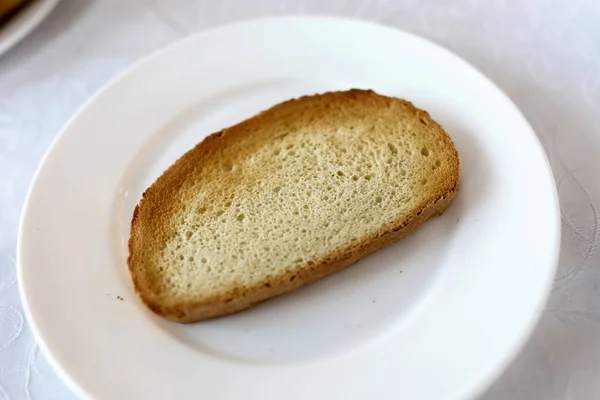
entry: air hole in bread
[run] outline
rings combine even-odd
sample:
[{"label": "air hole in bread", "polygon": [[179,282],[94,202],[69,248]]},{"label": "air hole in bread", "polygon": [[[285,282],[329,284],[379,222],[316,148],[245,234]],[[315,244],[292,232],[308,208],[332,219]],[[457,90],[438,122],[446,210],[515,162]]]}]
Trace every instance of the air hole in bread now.
[{"label": "air hole in bread", "polygon": [[228,162],[223,165],[223,170],[226,172],[230,172],[232,171],[234,166],[233,165],[231,162]]}]

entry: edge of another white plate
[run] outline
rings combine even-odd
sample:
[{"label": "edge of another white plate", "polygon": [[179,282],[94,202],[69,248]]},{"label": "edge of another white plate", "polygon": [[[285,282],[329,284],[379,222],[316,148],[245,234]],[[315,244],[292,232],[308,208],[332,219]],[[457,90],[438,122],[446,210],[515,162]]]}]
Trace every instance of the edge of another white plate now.
[{"label": "edge of another white plate", "polygon": [[0,56],[8,51],[27,36],[30,33],[49,15],[59,2],[61,0],[38,0],[30,4],[26,5],[24,9],[20,11],[5,24],[4,26],[0,27]]},{"label": "edge of another white plate", "polygon": [[[32,191],[38,180],[40,173],[44,168],[48,157],[59,144],[64,133],[78,114],[97,98],[103,95],[106,89],[118,82],[121,78],[133,72],[141,65],[146,63],[168,51],[172,48],[197,39],[198,37],[237,25],[256,24],[264,21],[288,19],[301,20],[329,20],[368,25],[400,32],[414,40],[435,48],[439,51],[461,63],[473,73],[479,76],[490,84],[506,101],[523,120],[527,121],[523,114],[508,96],[493,82],[471,64],[452,52],[430,40],[409,32],[388,25],[352,18],[320,15],[298,16],[273,16],[233,22],[200,32],[170,44],[144,57],[113,78],[83,104],[67,122],[59,132],[44,155],[34,175],[25,200],[20,220],[17,244],[17,272],[19,289],[25,315],[33,335],[37,342],[43,354],[57,374],[76,395],[81,398],[91,398],[89,394],[70,376],[55,358],[52,351],[45,343],[35,320],[27,298],[22,275],[21,255],[23,251],[23,238],[25,234],[22,229],[23,223],[27,216]],[[555,207],[556,226],[552,258],[552,263],[544,280],[545,292],[538,300],[527,326],[523,327],[521,336],[514,342],[512,347],[496,365],[494,369],[485,377],[478,382],[465,399],[472,399],[482,394],[501,374],[516,357],[530,337],[540,318],[549,297],[559,260],[561,235],[560,211],[558,193],[554,184],[553,196],[549,200]],[[545,166],[549,177],[554,182],[553,174],[545,152],[533,129],[528,123],[531,133],[535,138],[539,150],[543,155],[546,161]],[[36,27],[60,0],[47,0],[46,3],[53,3],[46,12],[23,36]],[[0,42],[0,54],[5,50]]]}]

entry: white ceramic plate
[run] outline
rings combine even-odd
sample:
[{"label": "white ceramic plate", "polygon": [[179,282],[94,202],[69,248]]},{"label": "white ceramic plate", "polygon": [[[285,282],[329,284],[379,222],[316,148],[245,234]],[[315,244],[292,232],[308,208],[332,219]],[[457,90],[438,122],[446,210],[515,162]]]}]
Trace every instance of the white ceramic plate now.
[{"label": "white ceramic plate", "polygon": [[[521,348],[543,308],[555,270],[559,246],[559,213],[554,181],[541,145],[521,113],[496,86],[458,57],[421,38],[383,26],[341,19],[288,17],[239,23],[209,31],[182,41],[142,61],[102,90],[69,122],[44,159],[31,188],[22,219],[18,250],[20,285],[29,320],[46,356],[77,394],[102,399],[157,399],[194,398],[217,399],[465,399],[481,392]],[[459,149],[461,160],[461,191],[447,212],[418,229],[412,236],[323,281],[236,315],[192,325],[171,324],[154,316],[136,299],[126,266],[127,244],[131,214],[143,191],[172,162],[208,134],[293,96],[358,87],[406,98],[428,111],[447,129]]]},{"label": "white ceramic plate", "polygon": [[0,56],[20,41],[32,31],[46,18],[59,2],[59,0],[35,0],[13,17],[5,24],[0,26]]}]

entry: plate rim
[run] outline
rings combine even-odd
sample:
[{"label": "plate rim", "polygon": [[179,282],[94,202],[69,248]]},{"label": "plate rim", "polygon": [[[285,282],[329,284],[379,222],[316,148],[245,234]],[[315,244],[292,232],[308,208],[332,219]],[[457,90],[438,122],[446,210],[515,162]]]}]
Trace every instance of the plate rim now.
[{"label": "plate rim", "polygon": [[[548,176],[552,187],[552,197],[548,199],[555,211],[553,215],[555,222],[554,248],[552,249],[551,264],[546,271],[543,295],[538,298],[528,323],[523,327],[521,336],[495,365],[488,374],[477,382],[464,399],[473,399],[484,393],[515,359],[525,346],[538,324],[549,298],[558,266],[561,247],[561,230],[560,205],[556,183],[550,163],[541,141],[529,121],[509,96],[491,79],[472,64],[444,46],[428,38],[387,23],[345,16],[321,14],[283,14],[237,20],[217,25],[176,40],[151,52],[131,64],[111,78],[77,108],[59,130],[41,159],[30,182],[20,215],[18,232],[16,258],[18,287],[24,313],[29,327],[36,342],[45,358],[65,385],[79,398],[93,398],[61,365],[44,339],[29,303],[23,279],[22,255],[24,251],[24,237],[26,233],[23,228],[29,209],[33,192],[40,178],[41,171],[45,168],[49,157],[59,145],[75,119],[92,103],[123,78],[133,73],[140,67],[179,46],[185,46],[188,42],[238,26],[259,24],[272,21],[293,20],[308,23],[317,20],[323,22],[339,22],[365,25],[377,29],[385,29],[396,34],[401,34],[420,44],[424,44],[452,59],[488,83],[514,112],[521,117],[527,126],[537,148],[544,157],[544,169]],[[37,26],[60,0],[46,0],[53,4],[43,17],[26,32],[23,37]],[[0,56],[3,50],[0,42]]]},{"label": "plate rim", "polygon": [[8,52],[31,33],[48,17],[58,4],[60,0],[38,0],[24,6],[25,8],[21,10],[2,27],[0,27],[0,56]]}]

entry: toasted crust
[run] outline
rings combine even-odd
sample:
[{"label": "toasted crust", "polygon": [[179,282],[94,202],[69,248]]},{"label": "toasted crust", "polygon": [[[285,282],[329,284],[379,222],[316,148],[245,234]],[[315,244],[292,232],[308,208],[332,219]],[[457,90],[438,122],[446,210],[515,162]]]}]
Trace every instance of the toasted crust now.
[{"label": "toasted crust", "polygon": [[21,10],[30,0],[0,0],[0,24],[6,22],[10,18]]},{"label": "toasted crust", "polygon": [[[345,268],[373,252],[402,238],[431,217],[443,213],[452,201],[458,191],[459,167],[458,154],[451,140],[442,128],[424,111],[403,100],[381,96],[371,91],[352,90],[345,92],[335,92],[301,98],[282,103],[234,126],[212,134],[183,156],[163,173],[151,187],[147,189],[134,212],[131,224],[128,265],[136,291],[144,303],[157,314],[171,321],[187,323],[229,314],[246,309],[269,298],[289,292]],[[323,104],[345,104],[345,102],[364,103],[366,107],[381,107],[391,103],[400,104],[403,113],[426,126],[436,140],[442,143],[445,152],[443,174],[428,191],[422,202],[398,219],[382,225],[378,231],[365,234],[357,240],[323,255],[316,262],[302,263],[277,275],[250,285],[234,285],[213,295],[201,293],[188,295],[184,298],[174,298],[160,288],[161,277],[155,254],[163,250],[175,233],[174,221],[184,207],[189,193],[195,186],[190,183],[211,179],[217,174],[214,168],[208,166],[219,165],[228,158],[251,154],[276,139],[277,130],[267,130],[263,128],[276,121],[293,119],[299,107],[315,107],[314,113],[324,113]],[[225,178],[219,175],[224,188],[241,184],[238,174],[228,174]],[[249,137],[253,140],[244,142],[244,148],[236,147],[236,142]],[[208,194],[216,199],[217,194]]]}]

